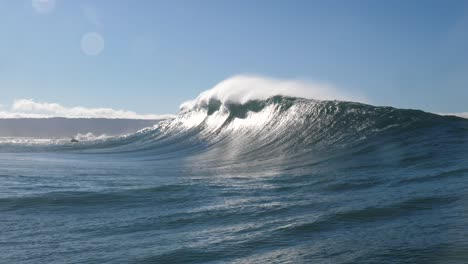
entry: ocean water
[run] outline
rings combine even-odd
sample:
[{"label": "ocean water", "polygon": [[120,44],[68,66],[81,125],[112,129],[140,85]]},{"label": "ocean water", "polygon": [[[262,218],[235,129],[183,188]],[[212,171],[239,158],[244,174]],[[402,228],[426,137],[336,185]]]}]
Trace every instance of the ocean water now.
[{"label": "ocean water", "polygon": [[66,140],[0,139],[0,263],[468,263],[468,120],[416,111],[337,101],[318,101],[289,97],[276,96],[265,100],[255,100],[244,103],[229,103],[213,100],[183,112],[177,117],[131,135],[71,143]]}]

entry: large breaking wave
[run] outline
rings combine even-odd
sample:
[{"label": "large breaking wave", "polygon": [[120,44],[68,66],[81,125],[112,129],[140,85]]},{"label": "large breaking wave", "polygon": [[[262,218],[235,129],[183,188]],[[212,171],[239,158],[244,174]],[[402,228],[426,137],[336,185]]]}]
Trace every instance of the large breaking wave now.
[{"label": "large breaking wave", "polygon": [[465,143],[468,129],[468,120],[449,116],[441,116],[417,110],[408,110],[389,107],[377,107],[360,103],[337,101],[324,101],[284,96],[273,96],[263,100],[251,100],[244,103],[225,101],[213,98],[202,104],[197,104],[183,111],[175,118],[163,121],[154,127],[142,130],[135,134],[115,138],[87,141],[76,144],[60,142],[56,144],[32,148],[39,151],[59,149],[63,150],[123,154],[130,154],[141,157],[180,158],[193,158],[204,164],[246,164],[242,162],[272,162],[276,164],[324,157],[328,154],[338,154],[345,150],[355,150],[366,146],[374,151],[385,148],[382,152],[389,156],[413,151],[410,146],[422,144],[427,148],[420,152],[428,152],[430,148],[438,144],[457,143]]},{"label": "large breaking wave", "polygon": [[329,85],[274,80],[251,76],[236,76],[220,83],[213,88],[202,93],[194,100],[183,103],[179,115],[161,122],[154,126],[130,135],[92,140],[85,140],[77,144],[64,140],[38,141],[42,144],[12,144],[8,141],[0,142],[1,150],[12,151],[53,151],[60,150],[125,155],[147,159],[190,158],[206,168],[214,167],[252,164],[289,165],[303,162],[312,163],[325,158],[343,154],[347,151],[354,154],[366,153],[383,157],[383,161],[397,159],[417,150],[421,153],[444,153],[431,147],[453,144],[449,149],[459,149],[466,143],[468,120],[451,116],[442,116],[417,110],[398,109],[391,107],[379,107],[348,101],[328,100],[334,98],[352,100],[352,96],[346,95]]},{"label": "large breaking wave", "polygon": [[401,145],[404,141],[410,145],[427,141],[435,144],[462,138],[466,139],[468,122],[460,118],[452,117],[445,117],[416,110],[406,110],[389,107],[377,107],[359,103],[336,101],[324,101],[282,96],[274,96],[264,100],[253,100],[243,103],[222,102],[215,99],[209,101],[203,106],[198,105],[174,119],[163,122],[155,129],[146,133],[154,138],[153,146],[156,150],[167,153],[173,152],[178,155],[190,148],[189,155],[194,154],[194,151],[203,155],[202,161],[225,159],[231,161],[272,159],[302,157],[308,154],[313,155],[357,147],[374,142],[381,146],[391,144]]},{"label": "large breaking wave", "polygon": [[[466,239],[460,235],[466,233],[466,195],[468,171],[468,120],[418,111],[375,106],[345,101],[307,99],[275,89],[272,93],[257,93],[208,91],[184,106],[179,115],[131,135],[89,140],[73,143],[68,140],[20,144],[0,143],[0,175],[4,180],[0,190],[0,210],[5,216],[1,226],[7,238],[35,242],[19,249],[18,243],[5,243],[11,262],[34,255],[45,262],[105,262],[119,258],[131,262],[164,263],[168,262],[195,263],[219,262],[236,263],[309,263],[322,262],[345,263],[430,263],[435,260],[466,262]],[[57,237],[69,239],[70,243],[57,255]],[[76,252],[66,250],[89,244],[89,249]]]}]

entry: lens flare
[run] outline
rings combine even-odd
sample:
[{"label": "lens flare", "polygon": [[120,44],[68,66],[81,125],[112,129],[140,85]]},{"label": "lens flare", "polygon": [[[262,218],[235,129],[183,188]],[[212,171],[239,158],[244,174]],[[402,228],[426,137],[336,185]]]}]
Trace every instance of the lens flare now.
[{"label": "lens flare", "polygon": [[105,41],[102,35],[96,32],[91,32],[84,34],[81,40],[81,48],[84,54],[93,56],[98,55],[104,50],[105,42]]},{"label": "lens flare", "polygon": [[32,6],[36,12],[44,14],[47,13],[52,12],[55,7],[56,0],[32,0]]}]

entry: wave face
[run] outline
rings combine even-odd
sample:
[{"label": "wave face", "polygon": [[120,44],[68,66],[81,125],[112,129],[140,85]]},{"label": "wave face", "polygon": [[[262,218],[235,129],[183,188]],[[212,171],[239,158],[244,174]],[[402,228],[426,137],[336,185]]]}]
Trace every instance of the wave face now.
[{"label": "wave face", "polygon": [[322,263],[439,263],[468,261],[466,212],[468,181],[468,120],[416,111],[337,101],[322,101],[284,96],[275,96],[260,100],[232,101],[212,97],[196,103],[186,104],[181,115],[130,135],[75,143],[61,141],[45,144],[14,143],[0,140],[0,173],[3,183],[0,187],[0,212],[2,216],[0,246],[3,261],[28,263],[101,262],[187,263],[227,262],[238,263]]}]

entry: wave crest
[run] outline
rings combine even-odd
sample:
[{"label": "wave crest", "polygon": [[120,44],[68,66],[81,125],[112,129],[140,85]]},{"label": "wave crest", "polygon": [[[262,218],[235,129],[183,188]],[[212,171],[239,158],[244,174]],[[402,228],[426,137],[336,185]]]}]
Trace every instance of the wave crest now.
[{"label": "wave crest", "polygon": [[348,94],[329,84],[308,82],[292,80],[282,80],[250,75],[237,75],[221,82],[209,90],[202,92],[196,99],[182,103],[179,109],[183,112],[200,108],[205,108],[213,101],[218,101],[224,104],[230,103],[233,104],[244,104],[250,101],[259,100],[265,100],[274,96],[282,96],[321,100],[359,101],[363,102],[367,101],[361,96],[356,96]]}]

